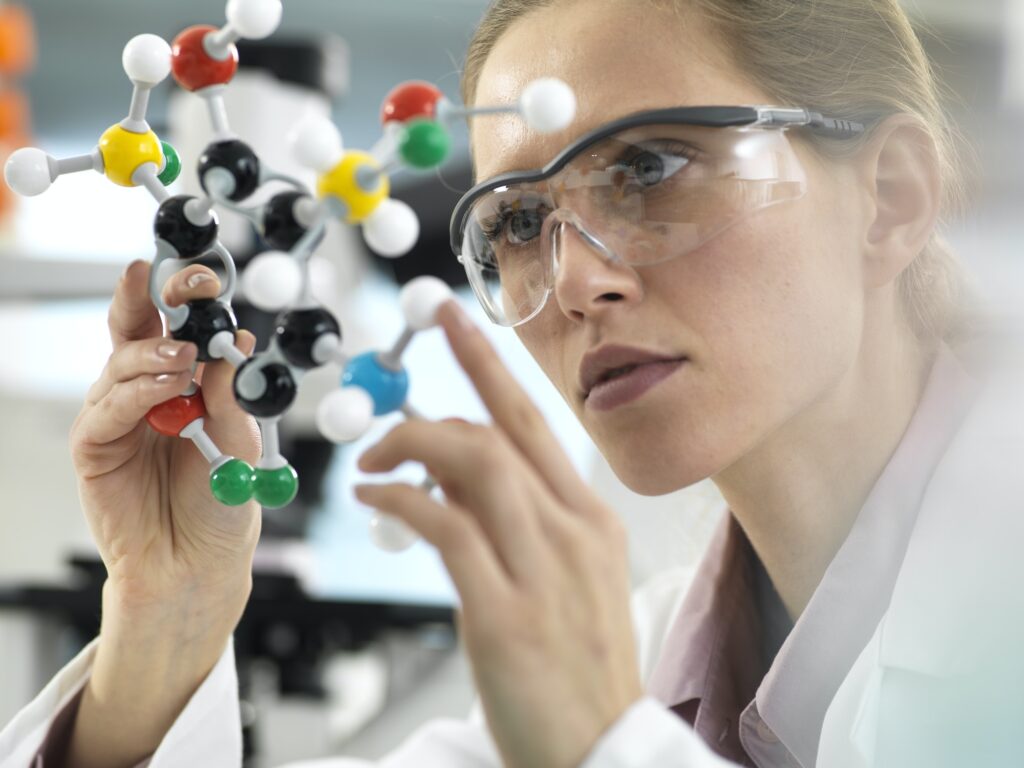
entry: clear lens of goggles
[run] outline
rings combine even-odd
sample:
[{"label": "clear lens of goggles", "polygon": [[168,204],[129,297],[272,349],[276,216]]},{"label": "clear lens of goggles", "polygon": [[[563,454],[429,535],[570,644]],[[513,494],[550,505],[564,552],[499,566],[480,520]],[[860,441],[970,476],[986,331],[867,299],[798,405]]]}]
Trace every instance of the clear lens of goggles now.
[{"label": "clear lens of goggles", "polygon": [[464,218],[461,257],[472,286],[492,321],[507,327],[521,324],[539,312],[554,286],[561,241],[568,226],[599,254],[633,266],[652,264],[690,252],[753,212],[780,202],[801,197],[807,187],[804,173],[782,129],[746,126],[717,128],[676,124],[653,124],[630,128],[582,148],[579,153],[550,177],[524,182],[511,182],[486,191],[476,200]]}]

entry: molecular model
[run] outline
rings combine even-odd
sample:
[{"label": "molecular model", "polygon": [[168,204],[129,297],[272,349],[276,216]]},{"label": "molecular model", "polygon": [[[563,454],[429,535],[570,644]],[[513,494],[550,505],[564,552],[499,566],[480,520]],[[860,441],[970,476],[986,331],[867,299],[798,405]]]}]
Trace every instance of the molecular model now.
[{"label": "molecular model", "polygon": [[[359,227],[369,248],[384,256],[397,257],[409,251],[419,237],[419,220],[409,206],[389,197],[391,173],[403,169],[434,170],[447,159],[451,144],[448,123],[480,114],[516,113],[537,131],[557,131],[573,120],[576,99],[567,84],[546,78],[528,84],[517,104],[467,109],[451,104],[433,84],[417,81],[400,84],[387,95],[382,110],[383,136],[370,151],[346,150],[336,127],[327,118],[302,120],[287,138],[295,159],[318,174],[315,191],[263,164],[252,148],[231,132],[223,96],[238,67],[237,40],[266,38],[276,30],[282,17],[282,0],[227,0],[225,26],[193,26],[181,32],[170,44],[154,34],[137,35],[123,48],[122,65],[134,88],[127,117],[107,129],[89,154],[57,159],[34,147],[13,152],[3,170],[9,187],[23,196],[40,195],[61,175],[93,169],[120,186],[145,188],[159,205],[154,218],[155,253],[150,272],[149,294],[174,339],[196,343],[199,363],[225,359],[236,369],[232,391],[240,407],[256,419],[262,433],[262,454],[256,466],[222,453],[204,429],[205,410],[201,388],[194,380],[184,393],[153,408],[146,417],[150,426],[162,434],[190,439],[209,462],[211,494],[224,505],[240,505],[252,499],[271,509],[290,503],[298,491],[298,475],[279,451],[278,422],[292,404],[304,372],[329,363],[342,365],[340,387],[325,397],[317,409],[317,427],[327,439],[339,443],[355,441],[369,429],[375,416],[401,411],[408,419],[421,417],[407,402],[409,377],[400,357],[416,333],[434,326],[436,309],[452,294],[446,284],[432,276],[413,279],[400,292],[405,329],[391,348],[350,357],[342,351],[342,329],[335,316],[312,298],[309,262],[332,220]],[[150,92],[168,76],[205,101],[214,136],[196,163],[203,196],[171,195],[166,188],[180,173],[181,161],[171,144],[160,140],[145,120]],[[219,296],[171,307],[162,299],[161,264],[169,261],[178,266],[211,253],[221,262],[226,276]],[[277,314],[273,338],[266,349],[247,357],[235,344],[237,324],[230,304],[238,284],[254,306]],[[218,239],[217,207],[248,218],[271,249],[255,257],[239,278],[231,254]],[[370,521],[376,543],[387,549],[404,549],[415,537],[395,518],[377,515]],[[260,204],[248,204],[267,183],[286,186]]]}]

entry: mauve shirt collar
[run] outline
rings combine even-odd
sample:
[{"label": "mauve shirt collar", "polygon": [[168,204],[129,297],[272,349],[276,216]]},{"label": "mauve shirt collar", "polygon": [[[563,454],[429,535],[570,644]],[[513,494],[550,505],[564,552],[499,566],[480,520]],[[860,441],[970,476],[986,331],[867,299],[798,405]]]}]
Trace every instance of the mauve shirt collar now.
[{"label": "mauve shirt collar", "polygon": [[744,730],[781,741],[763,755],[778,755],[778,746],[804,768],[814,767],[821,727],[829,703],[887,608],[924,492],[944,450],[961,424],[978,385],[946,345],[940,346],[917,408],[901,440],[867,498],[850,531],[797,622],[793,626],[760,561],[733,515],[726,509],[672,626],[647,684],[647,692],[687,719],[714,750],[739,764],[764,766],[774,761],[744,747]]}]

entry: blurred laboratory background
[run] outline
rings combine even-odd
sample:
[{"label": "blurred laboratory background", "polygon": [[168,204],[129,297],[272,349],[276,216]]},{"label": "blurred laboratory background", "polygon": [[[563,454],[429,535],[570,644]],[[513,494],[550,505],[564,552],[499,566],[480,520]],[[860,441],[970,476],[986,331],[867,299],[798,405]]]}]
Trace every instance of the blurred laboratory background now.
[{"label": "blurred laboratory background", "polygon": [[[397,555],[378,550],[368,534],[369,512],[352,497],[356,456],[396,422],[383,417],[364,439],[340,448],[319,438],[313,417],[318,400],[337,384],[338,370],[329,367],[304,378],[298,403],[282,423],[282,445],[304,481],[294,503],[266,514],[252,601],[238,638],[249,767],[333,754],[380,756],[428,717],[467,715],[473,696],[468,670],[455,640],[452,617],[455,596],[437,556],[423,543]],[[152,257],[152,199],[142,191],[119,188],[90,173],[61,178],[45,195],[23,201],[0,189],[0,657],[0,722],[6,722],[96,630],[101,572],[80,508],[67,445],[68,428],[110,351],[105,317],[114,283],[129,260]],[[384,95],[400,81],[432,81],[455,103],[464,51],[487,0],[287,0],[281,30],[266,41],[240,45],[242,68],[227,97],[233,129],[273,167],[310,180],[287,154],[284,139],[299,114],[330,113],[349,147],[371,147],[380,136],[379,112]],[[432,273],[455,287],[556,431],[576,466],[622,514],[631,530],[634,579],[697,559],[715,522],[716,494],[706,483],[659,499],[636,496],[619,484],[561,399],[510,331],[488,325],[467,292],[446,238],[450,209],[472,182],[464,130],[454,130],[454,156],[436,173],[403,173],[393,178],[394,194],[419,212],[423,234],[414,252],[397,261],[372,256],[357,232],[334,226],[314,266],[319,298],[340,317],[349,354],[389,345],[402,330],[398,289],[413,276]],[[947,106],[977,157],[971,204],[947,234],[999,312],[1019,314],[1024,296],[1024,0],[907,0],[908,9],[949,92]],[[148,31],[169,39],[189,24],[223,22],[221,0],[17,0],[0,0],[0,156],[29,143],[57,156],[88,153],[104,129],[124,116],[132,89],[121,68],[121,47],[134,35]],[[485,411],[436,330],[417,335],[405,359],[411,375],[410,401],[427,416],[486,420]],[[188,166],[210,136],[200,101],[167,81],[152,96],[150,122],[182,155],[186,169],[175,188],[190,192],[198,186]],[[227,245],[243,259],[260,249],[256,234],[242,218],[220,216]],[[266,344],[272,318],[241,303],[238,319]]]}]

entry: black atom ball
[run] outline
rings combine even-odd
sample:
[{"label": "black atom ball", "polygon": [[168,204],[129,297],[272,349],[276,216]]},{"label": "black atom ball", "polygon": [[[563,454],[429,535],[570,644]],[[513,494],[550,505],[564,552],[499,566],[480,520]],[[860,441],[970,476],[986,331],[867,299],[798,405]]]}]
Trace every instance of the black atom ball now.
[{"label": "black atom ball", "polygon": [[198,299],[186,303],[190,313],[185,323],[179,328],[171,333],[172,337],[177,340],[196,343],[198,350],[198,361],[208,362],[214,359],[209,352],[209,343],[216,334],[228,330],[234,335],[237,330],[237,323],[231,307],[227,304],[216,299]]},{"label": "black atom ball", "polygon": [[209,193],[206,184],[206,173],[215,168],[223,168],[230,173],[235,183],[235,188],[228,198],[236,203],[250,196],[259,187],[260,169],[260,162],[253,149],[240,140],[233,139],[208,144],[198,162],[198,177],[205,192]]},{"label": "black atom ball", "polygon": [[330,312],[322,308],[308,308],[287,311],[277,317],[275,331],[278,347],[290,363],[300,368],[307,369],[315,368],[323,364],[313,359],[313,346],[322,335],[330,333],[342,337],[340,324]]},{"label": "black atom ball", "polygon": [[179,257],[185,259],[201,255],[211,248],[216,240],[218,232],[218,226],[215,214],[206,225],[195,225],[185,215],[185,207],[188,202],[197,198],[187,195],[178,195],[166,199],[160,204],[154,222],[154,230],[156,237],[165,241],[177,251]]},{"label": "black atom ball", "polygon": [[[261,364],[257,358],[251,358],[236,371],[233,388],[236,400],[241,408],[251,415],[258,417],[277,417],[283,415],[295,400],[297,385],[288,367],[280,363]],[[252,365],[259,366],[258,371],[264,378],[265,387],[262,396],[252,400],[246,399],[239,391],[238,383],[243,372]]]},{"label": "black atom ball", "polygon": [[280,250],[289,251],[307,231],[307,227],[303,226],[295,218],[294,209],[296,202],[309,196],[303,193],[294,191],[289,191],[274,195],[267,203],[264,209],[262,228],[262,236],[272,248]]}]

